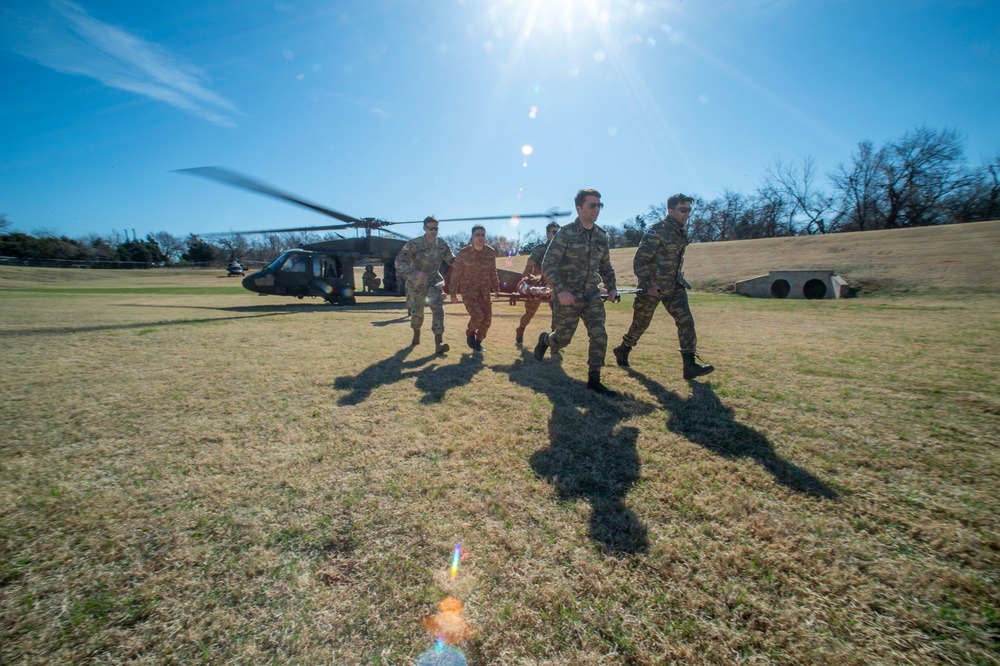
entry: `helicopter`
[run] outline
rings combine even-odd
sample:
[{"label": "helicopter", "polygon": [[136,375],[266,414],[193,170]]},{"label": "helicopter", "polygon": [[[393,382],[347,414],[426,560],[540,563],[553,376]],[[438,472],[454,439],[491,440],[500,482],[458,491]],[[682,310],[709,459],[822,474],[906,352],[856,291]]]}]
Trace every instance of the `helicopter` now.
[{"label": "helicopter", "polygon": [[[195,167],[176,171],[180,173],[200,177],[288,202],[336,219],[340,223],[329,225],[247,231],[240,233],[247,234],[330,231],[355,229],[357,237],[320,241],[283,252],[263,269],[245,276],[242,282],[243,288],[256,293],[300,298],[319,297],[334,305],[356,305],[355,266],[360,262],[367,266],[381,265],[383,270],[380,288],[366,292],[379,295],[405,296],[404,282],[396,276],[395,259],[409,238],[386,228],[393,225],[420,224],[422,220],[394,222],[371,217],[357,218],[309,201],[223,167]],[[482,221],[518,218],[522,219],[541,218],[554,219],[571,213],[550,208],[546,213],[441,219],[440,222]],[[500,271],[503,290],[512,293],[521,274],[510,271]]]}]

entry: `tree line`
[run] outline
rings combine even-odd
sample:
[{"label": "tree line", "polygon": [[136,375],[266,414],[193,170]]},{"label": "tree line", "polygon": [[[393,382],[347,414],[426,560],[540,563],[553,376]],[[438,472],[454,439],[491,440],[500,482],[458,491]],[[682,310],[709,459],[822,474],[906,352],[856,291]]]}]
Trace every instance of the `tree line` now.
[{"label": "tree line", "polygon": [[[877,147],[869,140],[861,141],[847,163],[842,163],[832,172],[821,176],[811,155],[789,162],[777,157],[768,168],[760,185],[750,194],[727,190],[711,201],[695,195],[688,233],[693,242],[705,242],[902,228],[1000,219],[1000,156],[978,166],[966,163],[964,142],[954,129],[938,130],[921,126]],[[267,263],[289,248],[339,238],[331,233],[294,232],[250,236],[235,234],[205,240],[195,234],[182,239],[165,232],[130,239],[113,232],[111,236],[76,239],[46,234],[0,233],[0,253],[0,257],[60,259],[78,261],[144,262],[152,265],[219,264],[237,258],[244,262]],[[666,216],[666,204],[662,201],[616,225],[603,225],[612,247],[636,247],[647,228]],[[545,238],[537,230],[513,237],[488,232],[487,242],[504,255],[527,254]],[[456,249],[468,243],[468,233],[458,233],[442,237]],[[0,214],[0,232],[7,230],[12,222]]]}]

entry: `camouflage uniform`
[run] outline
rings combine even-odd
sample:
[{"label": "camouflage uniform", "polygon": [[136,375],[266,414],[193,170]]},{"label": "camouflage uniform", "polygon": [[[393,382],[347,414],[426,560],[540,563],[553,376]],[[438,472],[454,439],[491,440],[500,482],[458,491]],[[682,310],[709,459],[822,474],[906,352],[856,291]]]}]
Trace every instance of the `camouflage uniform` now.
[{"label": "camouflage uniform", "polygon": [[[548,243],[536,245],[529,256],[522,277],[528,277],[541,272],[541,267],[544,255],[552,241]],[[525,311],[520,320],[518,330],[518,337],[520,337],[526,327],[538,310],[542,302],[541,300],[528,298],[524,300]],[[548,284],[543,273],[542,275],[542,284]]]},{"label": "camouflage uniform", "polygon": [[482,251],[477,251],[470,245],[461,249],[455,258],[450,273],[449,287],[453,299],[457,293],[461,293],[464,304],[470,316],[467,333],[480,342],[485,338],[492,322],[492,309],[491,294],[499,291],[500,286],[496,268],[497,253],[495,249],[486,244]]},{"label": "camouflage uniform", "polygon": [[[544,337],[547,345],[555,354],[570,343],[580,320],[584,321],[590,339],[588,365],[592,372],[603,367],[607,348],[604,302],[599,287],[602,281],[607,290],[616,289],[616,276],[610,261],[609,246],[606,232],[595,224],[589,233],[578,219],[560,229],[548,247],[542,262],[543,273],[553,288],[553,331]],[[559,303],[558,294],[563,291],[571,292],[577,301],[567,307]]]},{"label": "camouflage uniform", "polygon": [[[407,300],[407,307],[411,317],[411,327],[418,332],[423,324],[425,303],[429,304],[432,314],[432,332],[437,335],[442,335],[444,331],[444,316],[442,288],[444,281],[439,271],[442,263],[453,264],[454,258],[450,247],[438,237],[432,244],[423,235],[407,242],[394,261],[397,275],[406,279],[405,287]],[[418,280],[416,275],[421,271],[428,277]]]},{"label": "camouflage uniform", "polygon": [[653,282],[662,289],[658,296],[650,295],[644,291],[635,296],[633,308],[633,320],[628,331],[623,337],[623,345],[628,348],[634,347],[651,322],[657,305],[662,302],[666,310],[676,322],[681,353],[696,353],[697,341],[694,322],[688,303],[687,290],[691,288],[683,276],[683,259],[686,247],[689,243],[684,226],[670,215],[665,219],[651,226],[641,240],[633,261],[633,267],[640,289],[647,290]]}]

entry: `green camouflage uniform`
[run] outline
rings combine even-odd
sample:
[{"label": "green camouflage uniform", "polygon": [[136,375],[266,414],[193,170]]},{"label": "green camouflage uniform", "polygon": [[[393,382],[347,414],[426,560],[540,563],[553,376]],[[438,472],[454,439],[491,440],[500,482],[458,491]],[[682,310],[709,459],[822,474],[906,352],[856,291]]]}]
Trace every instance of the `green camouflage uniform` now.
[{"label": "green camouflage uniform", "polygon": [[[525,269],[522,274],[522,277],[528,277],[541,271],[541,267],[544,255],[552,241],[548,243],[536,245],[530,254]],[[524,300],[525,313],[521,317],[519,325],[519,329],[523,331],[536,313],[543,301],[529,298]],[[542,278],[543,284],[547,284],[543,273]]]},{"label": "green camouflage uniform", "polygon": [[477,251],[470,244],[459,251],[450,270],[449,288],[453,299],[457,293],[461,293],[463,302],[470,316],[467,332],[480,341],[484,340],[491,325],[492,317],[492,309],[491,294],[499,291],[500,286],[496,266],[497,253],[495,249],[485,244],[483,251]]},{"label": "green camouflage uniform", "polygon": [[635,346],[651,322],[657,305],[662,302],[666,310],[676,322],[681,352],[696,352],[697,341],[694,322],[688,303],[687,290],[691,288],[683,276],[683,259],[686,247],[689,243],[684,226],[670,215],[665,219],[651,226],[641,240],[633,261],[633,269],[638,281],[638,288],[645,290],[654,282],[662,289],[658,296],[650,295],[644,291],[635,296],[633,308],[633,320],[628,331],[623,337],[623,345],[630,348]]},{"label": "green camouflage uniform", "polygon": [[[607,290],[616,289],[616,276],[610,261],[609,246],[606,233],[597,224],[588,234],[578,217],[574,222],[561,228],[548,247],[542,262],[543,273],[553,288],[553,331],[547,335],[547,345],[556,353],[570,343],[580,320],[584,321],[590,339],[588,365],[591,371],[598,370],[603,366],[607,348],[604,302],[599,287],[602,281]],[[557,297],[562,290],[574,294],[576,302],[568,306],[561,305]]]},{"label": "green camouflage uniform", "polygon": [[[423,324],[425,303],[429,305],[432,313],[432,332],[438,336],[444,333],[444,316],[442,287],[444,282],[440,269],[442,262],[452,265],[454,258],[451,249],[443,240],[437,237],[432,245],[423,235],[407,242],[395,260],[396,274],[406,280],[405,286],[408,310],[411,316],[411,327],[415,330],[420,330]],[[416,275],[421,271],[428,277],[418,280]]]}]

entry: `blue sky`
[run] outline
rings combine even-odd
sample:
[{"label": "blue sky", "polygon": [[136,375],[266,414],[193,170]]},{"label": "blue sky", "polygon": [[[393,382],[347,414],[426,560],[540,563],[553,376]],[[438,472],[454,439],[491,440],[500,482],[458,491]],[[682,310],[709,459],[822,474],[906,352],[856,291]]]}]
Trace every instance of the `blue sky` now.
[{"label": "blue sky", "polygon": [[[607,205],[598,222],[616,226],[678,191],[711,199],[730,189],[752,194],[777,156],[787,162],[809,155],[823,174],[848,161],[859,140],[871,139],[877,146],[921,125],[954,129],[965,139],[968,160],[976,165],[1000,154],[1000,4],[994,0],[398,0],[282,1],[192,0],[152,3],[111,0],[3,0],[0,11],[0,210],[18,231],[75,236],[121,233],[203,233],[328,223],[329,219],[265,197],[171,172],[177,169],[215,165],[233,169],[352,216],[402,220],[540,212],[555,206],[569,211],[577,188],[597,187]],[[545,222],[503,220],[488,225],[492,233],[508,235],[541,229]],[[469,224],[444,225],[443,235],[464,230]],[[417,226],[396,228],[416,235]]]}]

